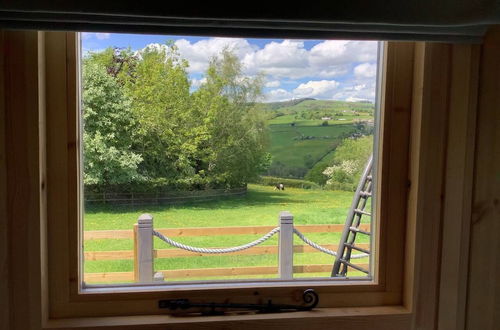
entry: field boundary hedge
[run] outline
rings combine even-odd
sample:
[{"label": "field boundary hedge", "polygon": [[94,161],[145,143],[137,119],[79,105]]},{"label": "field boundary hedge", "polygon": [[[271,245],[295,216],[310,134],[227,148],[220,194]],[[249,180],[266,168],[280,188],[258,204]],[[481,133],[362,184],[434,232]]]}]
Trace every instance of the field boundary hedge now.
[{"label": "field boundary hedge", "polygon": [[289,187],[305,189],[321,189],[321,186],[316,183],[310,181],[298,179],[284,178],[268,176],[261,176],[261,177],[258,183],[262,185],[270,186],[274,186],[281,183],[286,187],[284,188]]}]

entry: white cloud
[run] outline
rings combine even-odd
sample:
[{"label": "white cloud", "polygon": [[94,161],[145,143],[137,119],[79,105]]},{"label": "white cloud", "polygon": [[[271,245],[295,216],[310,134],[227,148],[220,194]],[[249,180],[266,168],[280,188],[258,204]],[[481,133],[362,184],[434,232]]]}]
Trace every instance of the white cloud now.
[{"label": "white cloud", "polygon": [[[182,39],[175,42],[181,56],[189,61],[188,73],[193,74],[204,74],[211,58],[220,54],[223,49],[227,48],[233,51],[242,62],[245,75],[253,76],[260,72],[264,73],[267,79],[265,86],[273,89],[266,94],[267,101],[279,101],[305,97],[346,100],[351,99],[362,99],[375,100],[375,83],[377,51],[377,42],[367,41],[334,41],[330,40],[321,42],[307,50],[303,41],[295,40],[284,40],[280,42],[273,41],[266,44],[263,48],[250,44],[248,40],[240,38],[210,38],[197,41]],[[279,87],[305,78],[309,80],[292,90]],[[200,79],[192,79],[192,87],[197,88],[204,82]],[[158,48],[167,46],[158,44],[151,44],[146,47]]]},{"label": "white cloud", "polygon": [[95,38],[99,40],[109,39],[111,36],[111,34],[109,33],[96,33],[82,32],[81,35],[82,40],[87,40],[93,38]]},{"label": "white cloud", "polygon": [[92,33],[84,32],[82,32],[81,35],[80,34],[82,40],[86,40],[90,38],[92,35]]},{"label": "white cloud", "polygon": [[277,102],[282,101],[289,100],[293,98],[293,94],[283,89],[275,89],[265,94],[265,101],[268,102]]},{"label": "white cloud", "polygon": [[207,68],[211,58],[218,55],[225,48],[234,51],[237,56],[241,59],[247,54],[254,52],[257,47],[250,44],[246,39],[238,38],[212,38],[208,39],[204,39],[193,43],[185,39],[176,40],[175,44],[178,48],[181,56],[189,61],[190,66],[188,70],[191,73],[203,73]]},{"label": "white cloud", "polygon": [[377,65],[374,63],[363,63],[359,65],[357,65],[354,69],[354,75],[359,78],[372,78],[376,76],[377,69]]},{"label": "white cloud", "polygon": [[198,79],[193,78],[192,80],[191,78],[191,87],[197,88],[201,86],[202,84],[206,83],[207,79],[206,78]]},{"label": "white cloud", "polygon": [[282,83],[278,80],[273,80],[275,81],[270,81],[266,82],[265,87],[271,88],[275,88],[280,86],[281,84]]},{"label": "white cloud", "polygon": [[334,99],[350,101],[362,100],[366,100],[375,101],[376,85],[375,79],[371,79],[366,79],[362,82],[356,81],[350,81],[342,85],[339,89],[337,93],[335,93],[333,97]]},{"label": "white cloud", "polygon": [[268,75],[278,78],[287,77],[294,79],[303,75],[299,73],[308,67],[308,52],[304,47],[304,43],[300,41],[289,40],[285,40],[281,42],[271,42],[265,45],[264,48],[251,53],[246,54],[242,61],[246,69],[250,73],[255,73],[260,71],[264,71]]},{"label": "white cloud", "polygon": [[335,90],[339,87],[340,83],[334,80],[323,80],[319,81],[310,81],[306,83],[301,84],[296,88],[293,91],[294,96],[298,98],[313,97],[332,99]]},{"label": "white cloud", "polygon": [[367,99],[353,97],[349,97],[344,101],[351,102],[355,102],[364,101]]},{"label": "white cloud", "polygon": [[95,33],[95,37],[99,40],[103,40],[111,38],[110,37],[110,33]]},{"label": "white cloud", "polygon": [[330,79],[348,74],[353,62],[375,62],[377,54],[377,43],[372,41],[322,41],[309,50],[306,49],[303,41],[293,40],[284,40],[280,42],[273,41],[266,44],[263,48],[250,44],[246,39],[238,38],[211,38],[193,42],[186,39],[180,39],[175,42],[182,57],[186,58],[190,64],[189,73],[204,73],[211,58],[218,55],[226,47],[234,51],[242,62],[246,74],[253,75],[259,72],[263,72],[271,79],[277,80],[285,78],[292,79],[299,79],[316,77]]}]

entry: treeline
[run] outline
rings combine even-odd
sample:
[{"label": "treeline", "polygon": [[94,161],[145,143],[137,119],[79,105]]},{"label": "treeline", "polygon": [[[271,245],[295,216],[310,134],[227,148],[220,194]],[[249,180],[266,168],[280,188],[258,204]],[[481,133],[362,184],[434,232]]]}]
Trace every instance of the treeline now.
[{"label": "treeline", "polygon": [[243,76],[242,66],[237,57],[228,49],[223,50],[218,56],[211,59],[201,86],[193,92],[187,70],[190,64],[180,56],[174,43],[159,47],[148,47],[139,52],[109,48],[101,52],[87,54],[83,60],[83,81],[84,161],[84,180],[85,188],[92,191],[152,191],[239,187],[254,179],[270,165],[270,156],[267,152],[268,134],[264,119],[254,105],[262,94],[263,82],[262,75],[251,78]]}]

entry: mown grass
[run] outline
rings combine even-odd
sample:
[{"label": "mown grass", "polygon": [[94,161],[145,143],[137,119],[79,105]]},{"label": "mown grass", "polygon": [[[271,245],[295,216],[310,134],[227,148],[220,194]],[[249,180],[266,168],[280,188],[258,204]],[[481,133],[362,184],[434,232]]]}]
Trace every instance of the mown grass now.
[{"label": "mown grass", "polygon": [[[276,191],[271,187],[256,185],[249,185],[248,194],[243,197],[236,197],[207,202],[168,206],[119,207],[115,206],[87,206],[84,221],[85,230],[100,230],[131,229],[141,213],[151,213],[154,217],[154,228],[195,227],[206,227],[278,225],[278,215],[280,211],[290,211],[294,216],[294,224],[343,224],[354,193],[336,191],[308,190],[293,188],[285,188],[285,191]],[[227,254],[221,255],[168,258],[155,258],[155,270],[264,266],[277,266],[277,254],[257,255],[236,255]],[[227,247],[245,244],[258,238],[263,235],[219,235],[217,236],[175,237],[175,240],[185,244],[201,247]],[[97,260],[99,261],[85,261],[84,268],[85,273],[104,272],[133,272],[133,260]],[[133,249],[133,239],[99,239],[85,241],[84,251],[112,251]],[[333,257],[323,253],[294,253],[294,265],[320,264],[333,264]],[[341,233],[331,233],[310,233],[305,235],[319,244],[338,244]],[[153,246],[157,249],[171,249],[172,247],[155,237]],[[278,245],[278,235],[276,235],[261,245]],[[256,277],[244,276],[233,276],[228,278],[272,278],[272,276],[260,275]],[[358,242],[367,243],[368,239],[360,234]],[[304,244],[295,235],[294,244]],[[295,274],[299,276],[313,276],[312,274]],[[315,276],[329,276],[329,274],[316,274]],[[359,259],[363,263],[368,261]]]},{"label": "mown grass", "polygon": [[159,228],[240,226],[274,225],[278,224],[278,216],[280,211],[290,211],[294,216],[294,224],[343,224],[354,193],[339,191],[309,190],[285,187],[285,191],[276,191],[273,187],[249,184],[247,196],[236,197],[204,202],[183,204],[170,206],[117,206],[109,205],[87,206],[85,210],[84,223],[84,230],[105,230],[132,229],[139,215],[143,213],[151,213],[154,217],[154,227]]}]

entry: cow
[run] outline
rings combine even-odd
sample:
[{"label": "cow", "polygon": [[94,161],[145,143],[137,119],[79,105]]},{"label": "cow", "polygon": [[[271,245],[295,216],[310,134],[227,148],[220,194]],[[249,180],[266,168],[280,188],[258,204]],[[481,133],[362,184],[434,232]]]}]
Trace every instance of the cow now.
[{"label": "cow", "polygon": [[275,186],[275,190],[285,190],[284,185],[285,184],[280,183]]}]

